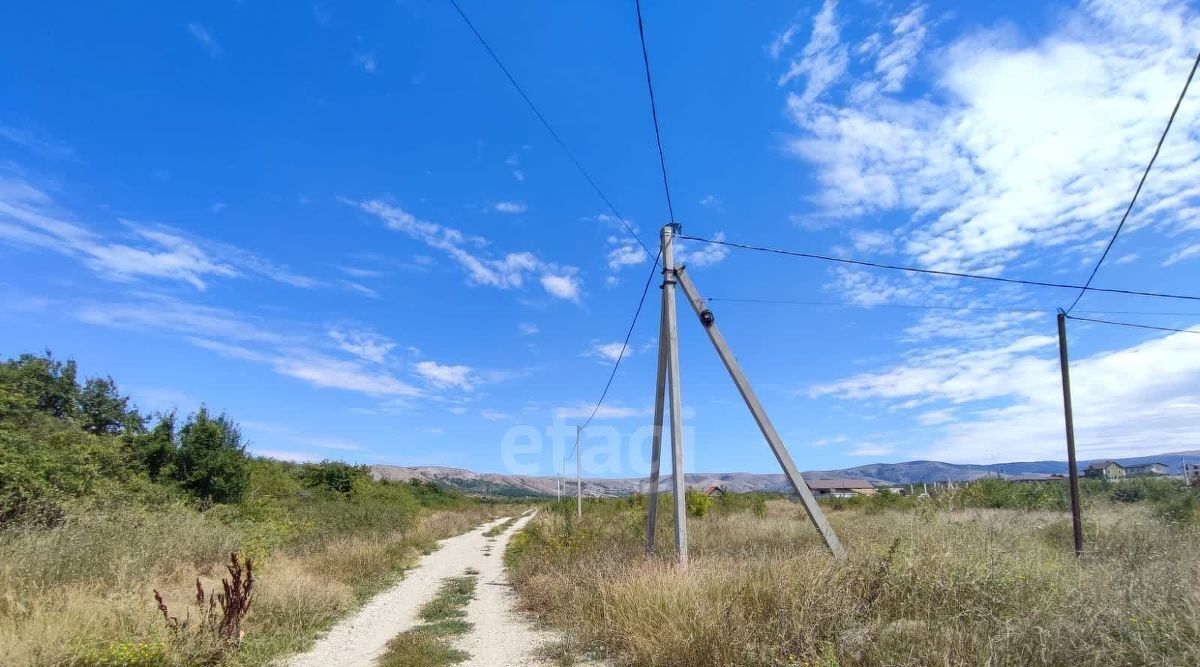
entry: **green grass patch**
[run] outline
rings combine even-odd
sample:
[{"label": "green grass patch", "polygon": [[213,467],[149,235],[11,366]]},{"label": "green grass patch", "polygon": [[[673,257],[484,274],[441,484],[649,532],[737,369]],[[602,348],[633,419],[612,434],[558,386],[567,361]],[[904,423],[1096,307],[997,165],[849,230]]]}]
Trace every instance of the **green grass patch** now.
[{"label": "green grass patch", "polygon": [[498,536],[507,530],[515,524],[517,520],[517,517],[513,517],[504,522],[492,527],[482,534],[486,537],[494,537]]},{"label": "green grass patch", "polygon": [[436,596],[421,608],[419,615],[425,623],[399,635],[389,642],[386,653],[379,661],[380,667],[440,667],[465,661],[469,656],[466,652],[453,648],[450,643],[451,638],[468,633],[473,625],[465,621],[466,607],[474,596],[478,578],[474,574],[444,579]]}]

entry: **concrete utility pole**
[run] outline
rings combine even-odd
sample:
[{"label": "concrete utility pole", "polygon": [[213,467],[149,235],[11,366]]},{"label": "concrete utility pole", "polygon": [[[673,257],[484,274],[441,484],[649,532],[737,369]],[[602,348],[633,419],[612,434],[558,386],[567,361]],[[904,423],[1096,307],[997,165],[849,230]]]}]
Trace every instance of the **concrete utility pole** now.
[{"label": "concrete utility pole", "polygon": [[672,450],[672,492],[673,496],[676,562],[680,571],[686,571],[688,564],[688,544],[686,518],[686,495],[685,468],[683,458],[683,443],[677,327],[675,301],[676,275],[673,256],[673,236],[677,225],[669,224],[661,229],[661,244],[663,263],[663,301],[665,330],[662,335],[666,338],[668,394],[670,409],[670,426]]},{"label": "concrete utility pole", "polygon": [[577,518],[582,519],[581,463],[581,454],[580,439],[582,426],[577,426],[577,434],[575,447],[576,453],[577,503]]},{"label": "concrete utility pole", "polygon": [[650,470],[647,510],[647,532],[645,549],[648,554],[653,552],[656,539],[656,527],[659,490],[661,450],[667,368],[668,362],[666,328],[666,301],[661,299],[658,356]]},{"label": "concrete utility pole", "polygon": [[742,369],[716,324],[715,317],[683,268],[681,266],[675,273],[684,292],[724,365],[788,479],[799,496],[810,519],[817,528],[828,548],[837,560],[846,558],[846,552],[816,501],[751,386]]},{"label": "concrete utility pole", "polygon": [[1059,351],[1062,385],[1069,474],[1069,487],[1073,529],[1074,547],[1077,557],[1083,553],[1083,540],[1081,518],[1078,475],[1075,445],[1075,440],[1069,370],[1068,348],[1066,332],[1066,313],[1060,309],[1057,316],[1057,327],[1059,342]]},{"label": "concrete utility pole", "polygon": [[715,322],[715,318],[683,267],[675,267],[672,244],[678,226],[670,223],[661,229],[661,252],[663,264],[662,307],[660,319],[659,353],[651,459],[650,490],[647,521],[646,552],[654,549],[663,420],[665,399],[669,400],[672,453],[672,488],[675,523],[675,545],[677,565],[680,571],[686,571],[688,563],[685,468],[683,458],[683,444],[675,289],[679,285],[699,319],[729,374],[790,482],[803,502],[806,511],[835,558],[842,561],[847,555],[762,406]]}]

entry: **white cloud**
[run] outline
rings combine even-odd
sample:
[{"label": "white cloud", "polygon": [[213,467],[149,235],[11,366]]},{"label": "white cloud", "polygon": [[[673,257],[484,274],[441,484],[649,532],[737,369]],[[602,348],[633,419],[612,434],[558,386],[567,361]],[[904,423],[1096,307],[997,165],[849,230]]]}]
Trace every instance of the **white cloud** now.
[{"label": "white cloud", "polygon": [[[810,40],[800,55],[791,59],[788,71],[779,78],[778,83],[782,87],[798,77],[806,78],[806,86],[801,98],[806,104],[814,101],[841,77],[848,65],[848,55],[846,46],[840,42],[840,31],[835,14],[837,4],[836,0],[825,0],[814,20]],[[787,44],[781,43],[781,51]]]},{"label": "white cloud", "polygon": [[485,409],[480,412],[480,416],[484,419],[490,421],[506,421],[512,419],[510,415],[501,411]]},{"label": "white cloud", "polygon": [[217,58],[222,54],[222,49],[220,45],[205,26],[199,23],[192,22],[186,25],[187,31],[196,42],[203,47],[208,54],[210,58]]},{"label": "white cloud", "polygon": [[1196,243],[1182,248],[1172,254],[1168,259],[1163,262],[1163,266],[1170,266],[1179,262],[1196,257],[1200,257],[1200,243]]},{"label": "white cloud", "polygon": [[389,352],[396,347],[396,343],[381,335],[368,330],[358,330],[332,329],[327,333],[334,341],[337,348],[369,362],[380,364],[385,362]]},{"label": "white cloud", "polygon": [[540,274],[539,282],[551,296],[578,302],[579,289],[576,267],[562,266],[542,260],[530,252],[509,253],[501,257],[480,256],[474,250],[490,245],[485,238],[468,236],[459,230],[423,220],[404,210],[381,200],[357,201],[342,200],[376,217],[387,226],[444,253],[465,270],[469,283],[506,289],[521,288],[530,274]]},{"label": "white cloud", "polygon": [[72,257],[105,279],[120,281],[154,278],[183,282],[203,291],[213,279],[258,275],[301,288],[318,287],[320,283],[235,246],[188,237],[181,231],[161,225],[148,226],[127,220],[120,220],[126,233],[120,241],[109,240],[80,223],[70,221],[70,214],[63,210],[45,193],[24,180],[0,176],[0,241],[15,245],[43,249]]},{"label": "white cloud", "polygon": [[77,161],[78,157],[72,147],[38,127],[29,125],[16,126],[0,124],[0,139],[4,139],[23,147],[36,154],[53,159],[60,160]]},{"label": "white cloud", "polygon": [[528,209],[527,205],[522,202],[502,201],[494,204],[495,211],[511,214],[518,214],[525,213]]},{"label": "white cloud", "polygon": [[518,331],[523,335],[535,335],[539,333],[540,329],[536,323],[523,322],[518,324]]},{"label": "white cloud", "polygon": [[373,53],[366,53],[364,54],[360,54],[355,57],[355,64],[366,73],[374,73],[377,69],[377,62]]},{"label": "white cloud", "polygon": [[878,230],[853,230],[849,233],[855,250],[862,253],[871,253],[890,254],[894,252],[894,240],[891,234]]},{"label": "white cloud", "polygon": [[896,92],[902,89],[912,67],[915,63],[924,44],[927,30],[924,24],[924,6],[916,5],[909,12],[892,20],[893,40],[881,48],[877,59],[875,71],[882,76],[883,91]]},{"label": "white cloud", "polygon": [[414,364],[414,369],[417,374],[435,387],[443,389],[453,388],[464,390],[471,390],[477,383],[473,370],[469,367],[464,365],[445,365],[430,361],[422,361]]},{"label": "white cloud", "polygon": [[714,195],[709,194],[702,198],[698,202],[699,204],[708,208],[720,208],[722,201]]},{"label": "white cloud", "polygon": [[[699,242],[673,241],[674,249],[674,258],[677,264],[684,264],[692,268],[696,268],[713,265],[722,261],[728,257],[730,251],[728,246],[713,244],[703,244]],[[722,241],[726,238],[724,232],[718,231],[713,236],[713,240]]]},{"label": "white cloud", "polygon": [[1056,336],[1026,336],[1001,347],[973,350],[956,347],[937,348],[913,353],[905,364],[883,373],[864,373],[844,380],[814,385],[809,394],[815,397],[830,395],[846,399],[870,398],[907,399],[919,403],[942,400],[958,403],[1002,397],[1012,392],[1012,388],[1004,384],[1010,373],[1023,371],[1022,366],[1041,365],[1041,361],[1027,353],[1057,346]]},{"label": "white cloud", "polygon": [[[1055,337],[1028,337],[1002,347],[967,351],[949,348],[914,354],[899,366],[880,373],[866,374],[813,388],[812,394],[851,399],[879,399],[899,412],[936,403],[950,404],[918,413],[918,422],[938,426],[940,435],[925,434],[934,443],[916,456],[958,462],[1024,459],[1062,459],[1064,446],[1061,384]],[[1181,333],[1151,338],[1127,348],[1074,358],[1070,367],[1078,449],[1082,458],[1140,454],[1193,448],[1200,437],[1200,352],[1193,334]],[[950,412],[956,406],[972,406],[968,414]],[[1073,332],[1076,336],[1095,330],[1078,325]]]},{"label": "white cloud", "polygon": [[778,59],[782,53],[791,43],[799,28],[799,24],[792,24],[780,33],[766,48],[768,53],[772,59]]},{"label": "white cloud", "polygon": [[623,243],[612,249],[608,254],[607,259],[609,270],[618,271],[625,266],[629,266],[641,264],[647,261],[647,257],[640,247],[630,243]]},{"label": "white cloud", "polygon": [[[652,414],[651,408],[637,408],[625,406],[602,404],[596,412],[595,416],[599,419],[618,419],[638,417],[642,417]],[[592,415],[595,404],[579,404],[575,406],[554,408],[554,415],[561,419],[585,419]]]},{"label": "white cloud", "polygon": [[572,275],[557,275],[545,274],[540,279],[541,284],[548,293],[555,297],[572,301],[578,302],[579,298],[579,284],[577,279]]},{"label": "white cloud", "polygon": [[[919,6],[892,21],[892,43],[879,45],[875,68],[848,77],[832,3],[827,2],[815,21],[813,39],[794,59],[784,83],[803,75],[805,88],[788,96],[788,111],[799,134],[787,143],[790,150],[815,166],[821,189],[816,198],[828,219],[845,220],[872,213],[895,212],[914,219],[904,227],[904,253],[923,266],[999,272],[1030,248],[1095,254],[1088,242],[1110,235],[1155,145],[1200,40],[1200,18],[1193,9],[1179,2],[1095,0],[1065,14],[1061,23],[1043,37],[1014,36],[1011,29],[968,33],[926,59],[920,56],[925,37],[923,9]],[[1193,227],[1200,200],[1200,106],[1184,104],[1126,231],[1152,223],[1180,231]],[[932,92],[918,96],[900,94],[905,82],[927,63]]]},{"label": "white cloud", "polygon": [[632,346],[627,347],[620,341],[605,343],[597,343],[589,350],[588,354],[599,358],[607,362],[614,362],[623,357],[627,357],[633,354]]}]

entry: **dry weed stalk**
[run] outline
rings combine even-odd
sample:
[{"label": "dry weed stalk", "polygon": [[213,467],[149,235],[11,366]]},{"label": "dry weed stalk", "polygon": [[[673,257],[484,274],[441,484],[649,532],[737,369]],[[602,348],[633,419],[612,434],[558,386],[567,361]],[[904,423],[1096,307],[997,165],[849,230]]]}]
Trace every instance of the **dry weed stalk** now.
[{"label": "dry weed stalk", "polygon": [[[211,634],[223,644],[237,644],[245,635],[240,625],[249,612],[253,601],[254,576],[252,559],[240,560],[236,552],[230,555],[230,562],[226,567],[230,577],[221,579],[222,593],[206,593],[200,580],[196,579],[195,603],[200,613],[199,621],[193,625],[190,616],[190,608],[182,623],[177,616],[170,615],[167,605],[158,591],[153,590],[155,601],[167,627],[174,631],[186,631],[194,629],[201,634]],[[220,609],[219,618],[217,611],[218,605]]]}]

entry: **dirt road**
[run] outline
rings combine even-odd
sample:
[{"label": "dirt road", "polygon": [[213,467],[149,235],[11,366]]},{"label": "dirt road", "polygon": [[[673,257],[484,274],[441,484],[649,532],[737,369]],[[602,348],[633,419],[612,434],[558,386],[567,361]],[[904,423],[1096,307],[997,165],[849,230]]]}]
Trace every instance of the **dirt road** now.
[{"label": "dirt road", "polygon": [[484,667],[537,667],[550,664],[537,657],[541,647],[555,638],[549,633],[537,630],[514,609],[514,594],[505,577],[502,557],[509,539],[532,517],[524,516],[499,536],[491,539],[482,535],[487,529],[505,521],[501,519],[441,542],[438,550],[426,556],[395,585],[372,599],[354,615],[339,622],[307,652],[293,657],[284,664],[288,667],[370,667],[384,652],[388,640],[418,624],[417,610],[432,597],[445,577],[461,576],[469,567],[480,571],[477,595],[467,608],[468,622],[473,624],[472,631],[454,644],[471,654],[466,665]]}]

